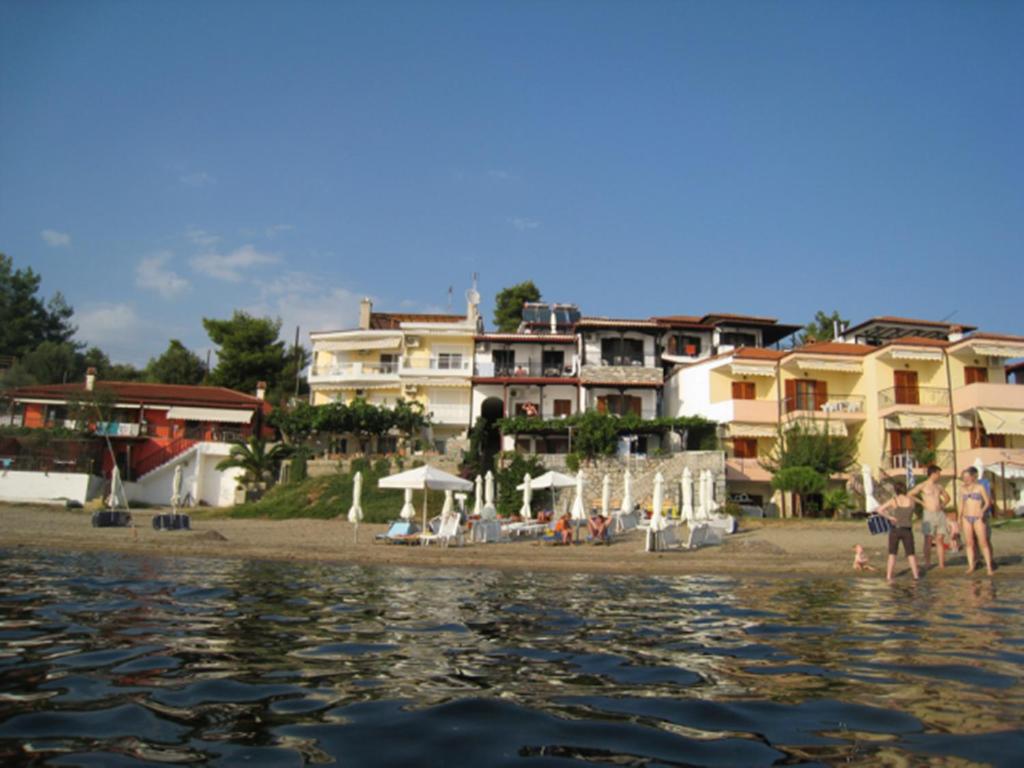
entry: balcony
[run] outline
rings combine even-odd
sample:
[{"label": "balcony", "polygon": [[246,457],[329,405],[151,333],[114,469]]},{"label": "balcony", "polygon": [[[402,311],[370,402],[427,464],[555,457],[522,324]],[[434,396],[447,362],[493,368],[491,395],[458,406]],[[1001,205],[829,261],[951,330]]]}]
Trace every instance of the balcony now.
[{"label": "balcony", "polygon": [[525,361],[509,365],[489,363],[480,363],[475,366],[474,375],[481,378],[570,378],[575,377],[575,371],[571,365],[546,365],[537,361]]},{"label": "balcony", "polygon": [[774,399],[730,399],[711,404],[706,414],[708,418],[723,424],[734,422],[775,425],[778,421],[778,401]]},{"label": "balcony", "polygon": [[762,467],[757,458],[739,458],[734,456],[726,458],[726,479],[731,482],[742,482],[769,483],[772,478],[772,473]]},{"label": "balcony", "polygon": [[1024,447],[1012,448],[986,447],[981,447],[957,451],[958,466],[961,471],[969,466],[973,466],[979,459],[984,467],[998,467],[1003,464],[1024,467]]},{"label": "balcony", "polygon": [[953,408],[955,413],[961,413],[978,408],[990,408],[1006,410],[1024,410],[1024,386],[999,383],[984,383],[978,382],[961,387],[953,391]]},{"label": "balcony", "polygon": [[94,433],[98,435],[105,435],[115,437],[138,437],[141,433],[141,425],[139,423],[117,422],[99,422],[95,424]]},{"label": "balcony", "polygon": [[892,387],[879,391],[878,402],[880,411],[879,416],[883,417],[895,412],[947,413],[950,403],[949,393],[947,389],[935,387]]},{"label": "balcony", "polygon": [[459,425],[464,426],[468,424],[470,420],[471,407],[468,402],[463,404],[442,404],[432,405],[427,408],[428,412],[431,413],[433,423],[443,425]]},{"label": "balcony", "polygon": [[936,450],[930,452],[934,454],[934,461],[920,462],[909,452],[892,453],[888,451],[884,452],[882,458],[882,467],[888,471],[894,470],[903,471],[909,468],[923,473],[929,464],[933,463],[945,470],[953,468],[953,452],[949,450]]},{"label": "balcony", "polygon": [[830,393],[827,398],[813,393],[809,393],[783,399],[783,412],[788,417],[797,417],[804,418],[808,417],[837,419],[845,421],[859,421],[865,419],[865,399],[863,395]]},{"label": "balcony", "polygon": [[472,364],[471,357],[460,355],[446,356],[445,355],[427,358],[411,358],[403,360],[400,371],[404,375],[420,377],[425,376],[468,376],[472,374]]},{"label": "balcony", "polygon": [[348,362],[314,366],[309,377],[309,384],[329,384],[367,382],[398,383],[399,366],[397,362],[370,363],[356,362]]}]

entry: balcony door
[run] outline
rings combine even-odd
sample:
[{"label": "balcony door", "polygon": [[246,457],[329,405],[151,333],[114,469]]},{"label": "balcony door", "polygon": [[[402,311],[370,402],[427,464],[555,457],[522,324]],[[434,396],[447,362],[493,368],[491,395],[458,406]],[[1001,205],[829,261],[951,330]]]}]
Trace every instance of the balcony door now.
[{"label": "balcony door", "polygon": [[642,401],[641,397],[626,395],[608,395],[597,397],[597,412],[604,413],[622,415],[632,414],[641,417],[642,415]]},{"label": "balcony door", "polygon": [[968,385],[976,383],[988,383],[988,368],[977,366],[968,366],[964,368],[965,380],[965,385]]},{"label": "balcony door", "polygon": [[753,400],[756,398],[755,391],[755,383],[751,381],[736,381],[731,383],[732,393],[732,399],[737,400]]},{"label": "balcony door", "polygon": [[827,388],[827,382],[808,379],[790,379],[785,382],[786,400],[786,411],[816,411],[821,410],[828,399]]},{"label": "balcony door", "polygon": [[492,350],[492,357],[495,376],[511,376],[515,368],[515,352],[512,350],[505,349],[501,350]]},{"label": "balcony door", "polygon": [[894,371],[894,400],[896,404],[907,405],[918,405],[920,402],[920,396],[918,382],[918,375],[916,371]]}]

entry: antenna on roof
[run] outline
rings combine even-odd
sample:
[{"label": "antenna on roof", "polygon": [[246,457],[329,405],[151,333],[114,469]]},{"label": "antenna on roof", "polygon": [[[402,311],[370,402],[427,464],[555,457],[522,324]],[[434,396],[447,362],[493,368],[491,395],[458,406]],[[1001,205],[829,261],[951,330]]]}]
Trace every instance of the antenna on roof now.
[{"label": "antenna on roof", "polygon": [[939,320],[939,322],[945,322],[949,320],[958,313],[959,310],[954,310]]},{"label": "antenna on roof", "polygon": [[447,299],[448,312],[451,313],[452,309],[453,293],[453,286],[448,286]]}]

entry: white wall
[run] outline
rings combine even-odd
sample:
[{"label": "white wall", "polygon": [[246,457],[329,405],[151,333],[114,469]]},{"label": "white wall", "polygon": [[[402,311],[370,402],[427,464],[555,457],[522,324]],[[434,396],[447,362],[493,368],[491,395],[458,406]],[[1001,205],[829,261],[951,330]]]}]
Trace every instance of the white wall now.
[{"label": "white wall", "polygon": [[723,359],[719,359],[686,367],[671,376],[664,385],[663,408],[666,416],[672,418],[687,416],[703,416],[723,423],[732,420],[732,401],[727,401],[712,404],[711,399],[710,384],[712,371],[732,363],[732,357]]},{"label": "white wall", "polygon": [[191,494],[194,501],[213,506],[231,506],[234,502],[234,492],[242,470],[234,468],[222,472],[215,470],[216,464],[229,455],[230,444],[222,443],[202,442],[176,457],[172,461],[146,476],[141,481],[124,484],[130,501],[165,506],[170,504],[175,468],[180,465],[182,469],[182,495]]},{"label": "white wall", "polygon": [[100,495],[103,488],[103,478],[83,473],[54,473],[19,471],[1,471],[0,476],[0,501],[26,503],[62,503],[66,500],[72,500],[82,504]]}]

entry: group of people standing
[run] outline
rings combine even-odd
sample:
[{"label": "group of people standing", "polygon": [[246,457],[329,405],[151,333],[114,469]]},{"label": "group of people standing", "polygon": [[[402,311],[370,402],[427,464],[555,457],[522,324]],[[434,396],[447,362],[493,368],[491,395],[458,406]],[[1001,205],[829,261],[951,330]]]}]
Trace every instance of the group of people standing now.
[{"label": "group of people standing", "polygon": [[920,574],[916,557],[912,524],[913,514],[918,504],[923,508],[922,526],[925,548],[925,567],[930,566],[932,546],[936,548],[939,568],[944,568],[947,543],[952,547],[957,546],[957,537],[962,534],[968,564],[967,573],[972,573],[977,567],[977,549],[982,553],[989,576],[994,573],[991,540],[990,519],[994,504],[989,490],[980,479],[976,467],[970,467],[962,473],[956,516],[947,517],[946,508],[952,499],[940,485],[941,469],[933,464],[928,468],[927,479],[909,491],[902,482],[896,482],[896,495],[878,509],[878,513],[890,521],[886,578],[892,581],[899,546],[901,541],[914,579],[918,579]]}]

